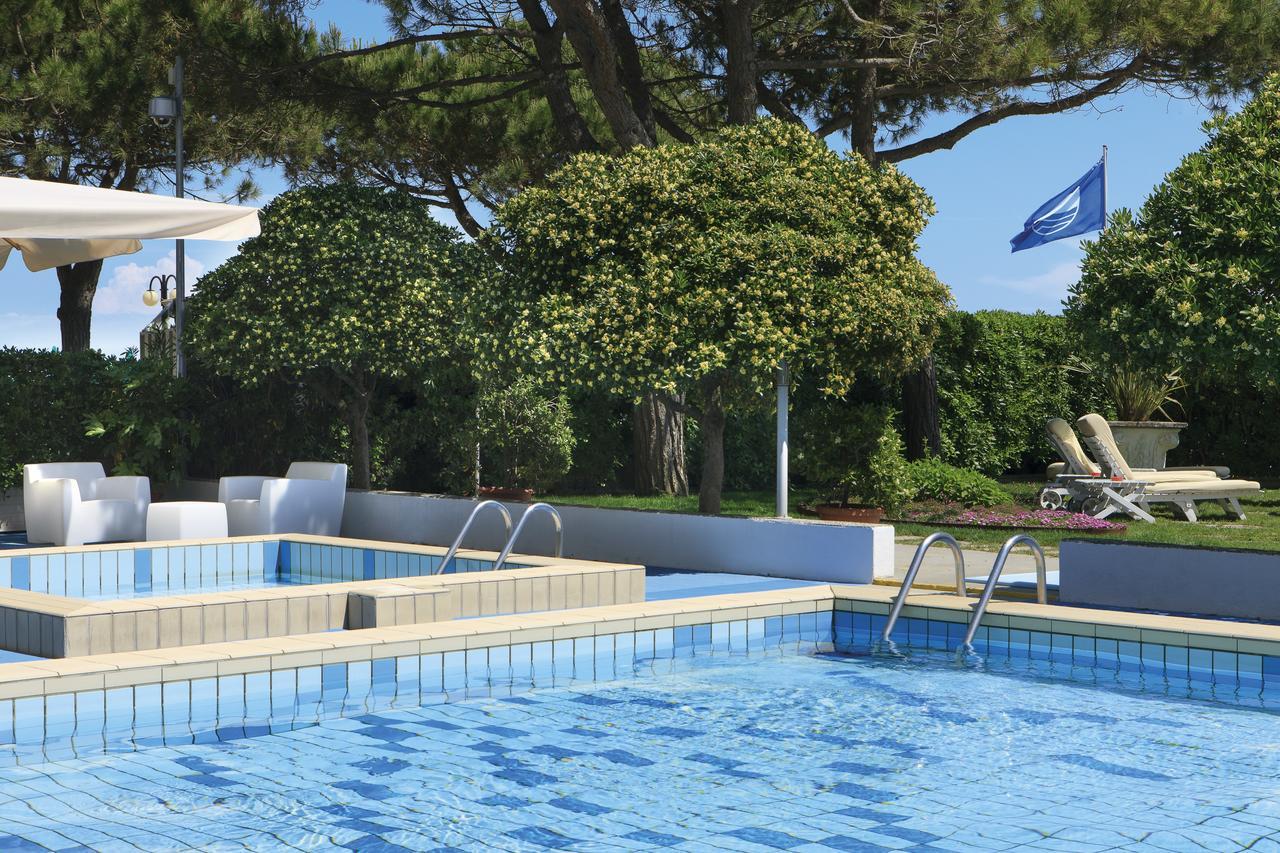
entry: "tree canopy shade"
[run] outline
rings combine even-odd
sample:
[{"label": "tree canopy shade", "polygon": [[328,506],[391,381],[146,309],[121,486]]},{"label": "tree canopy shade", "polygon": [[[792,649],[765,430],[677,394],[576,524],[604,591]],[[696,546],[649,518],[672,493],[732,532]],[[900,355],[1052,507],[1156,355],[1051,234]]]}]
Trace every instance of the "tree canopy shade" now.
[{"label": "tree canopy shade", "polygon": [[510,357],[506,344],[524,341],[529,369],[548,372],[562,381],[636,398],[655,389],[682,396],[704,432],[700,506],[704,512],[718,512],[722,478],[725,410],[733,406],[767,406],[774,369],[784,358],[798,376],[831,394],[844,394],[859,373],[896,374],[925,356],[949,301],[948,291],[914,256],[915,241],[933,207],[921,189],[893,168],[875,169],[859,156],[841,157],[801,127],[768,118],[752,125],[728,128],[698,144],[638,148],[616,158],[594,154],[579,155],[541,186],[525,190],[500,208],[488,236],[502,251],[507,280],[499,296],[514,328],[491,358]]},{"label": "tree canopy shade", "polygon": [[1071,292],[1067,316],[1101,356],[1124,364],[1163,372],[1177,368],[1185,379],[1218,384],[1243,380],[1259,389],[1276,389],[1280,375],[1280,76],[1273,76],[1239,113],[1206,122],[1209,139],[1199,151],[1186,156],[1137,211],[1118,210],[1096,242],[1087,243],[1081,279]]},{"label": "tree canopy shade", "polygon": [[[299,156],[319,141],[315,109],[284,92],[254,86],[253,64],[302,61],[317,50],[315,35],[286,13],[250,0],[187,0],[164,4],[149,0],[103,0],[95,3],[21,0],[9,4],[0,31],[0,173],[126,190],[172,190],[173,131],[155,127],[148,117],[148,99],[164,90],[174,55],[184,54],[187,68],[185,142],[187,166],[211,188],[225,183],[229,167],[291,152]],[[102,262],[96,261],[57,269],[62,288],[61,318],[64,351],[88,348],[92,300]],[[241,198],[254,192],[246,178],[232,192]]]},{"label": "tree canopy shade", "polygon": [[378,383],[413,377],[431,377],[466,366],[463,300],[468,283],[478,279],[483,256],[456,231],[433,220],[426,204],[404,193],[341,184],[288,191],[262,210],[262,235],[244,243],[241,252],[204,277],[190,307],[190,337],[193,348],[217,371],[252,385],[273,376],[305,384],[343,406],[351,439],[353,486],[368,488],[370,463],[367,421],[370,400]]}]

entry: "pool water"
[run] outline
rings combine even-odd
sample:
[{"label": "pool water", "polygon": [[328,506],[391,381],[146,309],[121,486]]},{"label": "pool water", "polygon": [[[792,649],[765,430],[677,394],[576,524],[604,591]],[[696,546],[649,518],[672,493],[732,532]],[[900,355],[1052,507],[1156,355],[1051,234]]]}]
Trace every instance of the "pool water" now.
[{"label": "pool water", "polygon": [[363,713],[302,727],[217,741],[190,730],[155,746],[0,770],[0,847],[30,845],[108,849],[238,848],[474,850],[605,850],[670,848],[686,850],[946,850],[1274,849],[1280,834],[1280,719],[1254,691],[1171,695],[1164,681],[1028,659],[959,666],[949,653],[917,651],[906,657],[759,653],[644,662],[625,681],[562,683],[514,695],[460,697],[445,704]]}]

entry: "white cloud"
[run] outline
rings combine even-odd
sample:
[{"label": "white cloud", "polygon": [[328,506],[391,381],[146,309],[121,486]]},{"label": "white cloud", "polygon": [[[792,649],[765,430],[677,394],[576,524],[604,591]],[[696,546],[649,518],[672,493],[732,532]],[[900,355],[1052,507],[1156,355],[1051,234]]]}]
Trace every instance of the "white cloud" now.
[{"label": "white cloud", "polygon": [[1043,297],[1062,299],[1067,297],[1069,287],[1080,279],[1080,260],[1072,260],[1059,263],[1042,273],[1018,278],[1006,278],[991,276],[982,276],[982,283],[1022,293]]},{"label": "white cloud", "polygon": [[[99,285],[94,301],[93,309],[95,315],[123,315],[154,316],[159,309],[143,305],[142,296],[153,276],[174,273],[176,269],[176,250],[170,250],[168,254],[147,265],[130,262],[114,267],[107,282]],[[194,292],[194,282],[205,270],[205,264],[187,254],[185,264],[188,295]]]}]

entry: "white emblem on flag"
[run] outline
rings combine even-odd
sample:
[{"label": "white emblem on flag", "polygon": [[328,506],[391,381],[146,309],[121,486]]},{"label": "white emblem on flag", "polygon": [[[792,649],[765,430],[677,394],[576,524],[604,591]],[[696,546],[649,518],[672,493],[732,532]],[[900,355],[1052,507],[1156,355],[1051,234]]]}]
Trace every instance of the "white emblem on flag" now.
[{"label": "white emblem on flag", "polygon": [[1042,236],[1047,236],[1055,233],[1069,226],[1077,216],[1080,208],[1080,189],[1078,187],[1057,205],[1033,223],[1032,230]]}]

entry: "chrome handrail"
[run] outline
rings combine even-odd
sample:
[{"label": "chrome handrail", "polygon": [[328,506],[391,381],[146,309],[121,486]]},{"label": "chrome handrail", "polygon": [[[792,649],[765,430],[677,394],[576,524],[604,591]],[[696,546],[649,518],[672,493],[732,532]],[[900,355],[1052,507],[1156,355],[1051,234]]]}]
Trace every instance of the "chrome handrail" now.
[{"label": "chrome handrail", "polygon": [[976,606],[961,646],[961,651],[972,646],[972,642],[1004,567],[1006,561],[1013,548],[1025,542],[1036,558],[1037,585],[1037,601],[1041,604],[1047,604],[1046,560],[1042,547],[1034,538],[1026,534],[1016,534],[1008,539],[1001,548],[994,562],[989,576]]},{"label": "chrome handrail", "polygon": [[950,534],[939,531],[927,536],[918,547],[913,557],[898,594],[894,601],[882,635],[882,640],[887,642],[894,627],[928,549],[935,544],[941,542],[950,548],[955,558],[956,584],[956,593],[962,597],[966,597],[964,562],[963,552],[955,538]]},{"label": "chrome handrail", "polygon": [[454,558],[462,543],[465,536],[475,519],[481,512],[490,507],[496,508],[503,517],[505,526],[504,535],[510,539],[512,531],[512,519],[510,513],[502,503],[494,500],[486,500],[481,502],[474,507],[453,543],[448,550],[438,568],[433,574],[440,574],[444,572],[449,564]]},{"label": "chrome handrail", "polygon": [[510,554],[527,520],[537,512],[545,512],[551,515],[554,525],[556,541],[554,556],[558,558],[562,556],[562,549],[563,527],[561,518],[557,510],[551,505],[539,502],[530,505],[521,517],[503,549],[494,563],[493,570],[499,570]]}]

